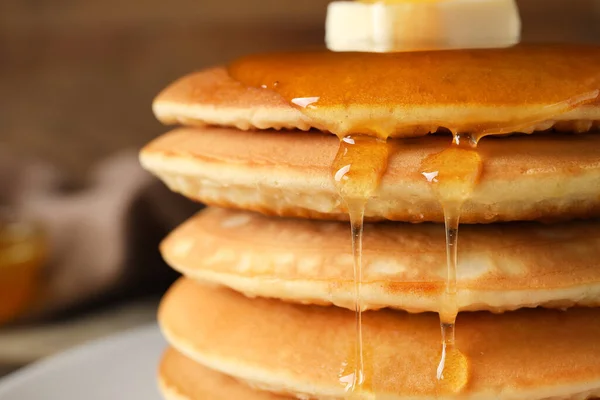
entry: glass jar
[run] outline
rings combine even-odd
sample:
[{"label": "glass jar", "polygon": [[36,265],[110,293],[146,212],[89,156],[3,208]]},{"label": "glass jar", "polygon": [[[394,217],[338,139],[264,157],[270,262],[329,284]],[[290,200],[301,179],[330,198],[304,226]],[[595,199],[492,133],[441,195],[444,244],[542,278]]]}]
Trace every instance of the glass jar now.
[{"label": "glass jar", "polygon": [[41,286],[41,269],[47,257],[47,245],[44,233],[39,224],[5,212],[0,212],[0,324],[7,323],[22,315],[35,300],[39,294]]}]

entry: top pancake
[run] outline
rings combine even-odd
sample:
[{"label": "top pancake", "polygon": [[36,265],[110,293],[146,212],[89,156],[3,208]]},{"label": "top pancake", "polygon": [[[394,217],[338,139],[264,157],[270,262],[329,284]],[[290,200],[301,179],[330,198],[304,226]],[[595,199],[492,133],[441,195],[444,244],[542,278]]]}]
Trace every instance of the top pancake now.
[{"label": "top pancake", "polygon": [[252,56],[237,61],[228,68],[220,67],[191,74],[175,82],[161,93],[154,102],[155,115],[164,123],[207,124],[236,127],[240,129],[316,129],[332,132],[340,136],[351,134],[367,134],[382,137],[405,137],[422,136],[443,128],[458,132],[483,132],[489,134],[519,132],[527,133],[554,128],[561,131],[586,132],[600,125],[600,102],[598,98],[600,83],[600,47],[564,46],[518,46],[507,49],[470,50],[381,54],[359,53],[292,53]]}]

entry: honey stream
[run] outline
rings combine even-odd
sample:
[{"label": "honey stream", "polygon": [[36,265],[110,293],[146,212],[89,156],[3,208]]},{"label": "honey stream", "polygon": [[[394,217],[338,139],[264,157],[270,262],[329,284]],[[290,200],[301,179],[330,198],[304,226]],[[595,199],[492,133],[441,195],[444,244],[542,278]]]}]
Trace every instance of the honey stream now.
[{"label": "honey stream", "polygon": [[341,139],[339,149],[332,166],[332,172],[338,192],[348,212],[351,226],[354,279],[354,301],[356,325],[356,341],[353,353],[345,362],[344,367],[340,374],[340,383],[344,385],[347,391],[356,394],[369,388],[369,382],[366,375],[365,358],[365,352],[363,347],[361,290],[362,282],[362,243],[365,209],[368,201],[375,192],[386,169],[389,155],[389,149],[386,141],[366,136],[349,136]]},{"label": "honey stream", "polygon": [[[440,303],[440,323],[442,335],[442,349],[436,375],[440,383],[439,390],[445,392],[459,392],[468,382],[468,360],[455,345],[455,325],[458,309],[456,298],[457,286],[458,230],[462,205],[470,196],[481,172],[481,159],[475,150],[476,140],[471,135],[455,135],[452,146],[438,154],[434,154],[424,159],[421,167],[422,173],[430,182],[443,209],[445,219],[447,266],[447,274],[445,290]],[[356,317],[356,344],[340,375],[340,381],[353,396],[359,398],[361,393],[373,389],[365,370],[370,369],[365,355],[362,330],[362,310],[361,297],[362,275],[362,239],[365,208],[369,200],[374,194],[387,167],[389,155],[389,146],[387,142],[376,138],[365,136],[348,136],[341,140],[338,152],[332,166],[332,171],[338,192],[347,209],[351,226],[354,267],[354,293]]]},{"label": "honey stream", "polygon": [[475,149],[477,144],[478,138],[474,136],[456,134],[453,140],[452,146],[438,154],[434,154],[424,159],[421,166],[422,174],[432,185],[438,200],[443,209],[445,229],[447,270],[445,289],[441,299],[439,310],[442,344],[440,362],[437,369],[438,389],[445,392],[458,392],[464,388],[468,382],[469,372],[467,357],[457,348],[455,343],[456,319],[458,314],[457,291],[458,242],[460,218],[463,205],[471,196],[482,170],[482,161]]}]

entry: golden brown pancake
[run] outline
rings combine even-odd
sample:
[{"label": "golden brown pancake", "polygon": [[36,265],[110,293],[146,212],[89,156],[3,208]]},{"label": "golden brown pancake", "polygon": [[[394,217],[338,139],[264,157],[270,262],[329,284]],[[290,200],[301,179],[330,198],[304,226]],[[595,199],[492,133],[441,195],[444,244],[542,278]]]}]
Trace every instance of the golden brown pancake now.
[{"label": "golden brown pancake", "polygon": [[366,134],[383,137],[403,137],[422,136],[444,127],[457,132],[502,131],[528,133],[552,128],[572,132],[585,132],[600,125],[600,72],[597,67],[600,63],[600,47],[564,45],[556,46],[540,45],[498,49],[393,53],[389,54],[321,52],[311,53],[285,53],[249,56],[236,61],[228,68],[218,67],[191,74],[175,82],[161,93],[154,102],[154,113],[163,123],[209,124],[248,129],[318,129],[339,135]]},{"label": "golden brown pancake", "polygon": [[[161,245],[162,255],[169,264],[188,277],[223,285],[250,296],[270,297],[309,304],[329,304],[354,309],[353,266],[349,227],[347,223],[265,217],[255,213],[209,208],[193,217],[170,234]],[[596,266],[600,255],[600,225],[595,221],[549,225],[522,223],[462,226],[460,234],[457,305],[460,310],[489,310],[498,312],[525,307],[543,306],[561,308],[575,305],[600,306],[600,269]],[[365,225],[363,241],[361,295],[364,309],[391,307],[415,312],[439,311],[445,288],[447,271],[444,227],[436,224],[420,224],[387,223]]]},{"label": "golden brown pancake", "polygon": [[[367,378],[372,388],[366,398],[390,399],[496,399],[500,400],[583,399],[600,395],[600,310],[583,308],[566,311],[535,309],[496,315],[488,313],[461,313],[458,318],[457,346],[469,359],[469,382],[459,394],[447,393],[437,385],[436,372],[440,354],[439,320],[437,314],[414,314],[385,310],[363,313],[363,332],[367,355],[366,363]],[[337,378],[343,363],[348,360],[355,342],[354,312],[340,308],[294,305],[274,300],[250,299],[228,289],[209,288],[190,280],[179,280],[164,298],[159,311],[159,322],[168,340],[177,350],[201,364],[274,392],[308,395],[323,399],[344,397],[344,389]]]},{"label": "golden brown pancake", "polygon": [[242,383],[230,377],[207,368],[191,360],[173,349],[168,349],[163,356],[159,369],[159,385],[162,393],[166,400],[283,400],[289,398],[262,391],[254,390]]},{"label": "golden brown pancake", "polygon": [[[265,214],[296,217],[339,219],[347,218],[347,211],[335,188],[331,169],[340,141],[332,135],[296,132],[282,135],[272,131],[244,132],[233,129],[207,127],[203,128],[180,128],[151,142],[141,151],[141,161],[144,167],[158,176],[173,190],[193,199],[212,205],[258,211]],[[600,135],[590,134],[573,136],[554,134],[531,136],[514,136],[507,138],[483,138],[477,150],[483,162],[483,170],[471,197],[464,204],[460,220],[465,223],[487,223],[499,221],[568,219],[591,217],[600,214]],[[443,213],[433,188],[424,175],[420,165],[427,156],[440,152],[448,147],[450,141],[447,137],[432,136],[423,138],[389,140],[390,156],[387,169],[378,188],[367,204],[365,214],[367,218],[415,222],[443,222]]]}]

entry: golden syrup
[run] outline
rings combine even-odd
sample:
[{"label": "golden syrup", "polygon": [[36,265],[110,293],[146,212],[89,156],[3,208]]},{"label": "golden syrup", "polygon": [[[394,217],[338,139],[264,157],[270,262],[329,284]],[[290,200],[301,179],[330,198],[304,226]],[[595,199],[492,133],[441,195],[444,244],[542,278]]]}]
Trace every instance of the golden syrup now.
[{"label": "golden syrup", "polygon": [[[345,202],[347,206],[350,220],[351,229],[353,260],[354,286],[354,301],[356,338],[351,357],[344,361],[345,367],[340,378],[340,383],[343,384],[347,392],[358,392],[364,389],[364,385],[366,381],[362,328],[362,309],[361,298],[362,276],[362,244],[364,213],[366,204],[366,200],[359,198],[346,198]],[[351,367],[351,373],[347,370]]]},{"label": "golden syrup", "polygon": [[332,174],[339,194],[348,212],[351,228],[352,245],[354,270],[354,303],[356,319],[356,340],[352,356],[345,360],[340,377],[340,382],[352,395],[359,396],[361,392],[369,389],[369,378],[365,372],[368,368],[364,365],[370,362],[365,357],[363,345],[361,288],[362,284],[362,243],[364,216],[367,203],[376,190],[387,167],[389,152],[387,143],[379,139],[366,136],[348,136],[341,140],[338,152],[332,166]]},{"label": "golden syrup", "polygon": [[[362,354],[358,354],[355,348],[350,350],[347,356],[342,363],[338,377],[341,384],[346,392],[346,399],[355,400],[369,398],[369,394],[373,391],[372,381],[373,365],[373,354],[372,347],[367,343],[363,343]],[[357,364],[359,355],[363,358],[363,368],[361,377],[358,375]]]},{"label": "golden syrup", "polygon": [[544,121],[598,98],[600,91],[600,47],[564,45],[520,45],[509,48],[387,53],[354,53],[310,52],[267,54],[248,56],[233,62],[228,69],[231,76],[244,85],[276,92],[311,119],[311,124],[316,128],[334,133],[340,137],[352,134],[368,135],[387,138],[401,128],[408,129],[417,125],[442,126],[455,132],[508,133],[522,130],[537,122]]},{"label": "golden syrup", "polygon": [[455,332],[456,324],[455,321],[451,323],[441,322],[442,332],[442,349],[440,358],[440,362],[437,368],[438,390],[439,394],[448,393],[458,393],[466,387],[469,381],[469,362],[467,357],[455,346]]},{"label": "golden syrup", "polygon": [[468,381],[468,360],[455,345],[455,326],[458,313],[457,294],[458,237],[461,209],[464,203],[471,195],[482,171],[482,161],[475,149],[478,138],[471,135],[455,135],[452,146],[440,153],[429,156],[423,162],[421,167],[423,175],[432,185],[444,212],[446,239],[447,271],[445,290],[442,297],[439,311],[442,336],[442,346],[440,362],[437,371],[437,377],[443,391],[458,392],[464,388]]}]

